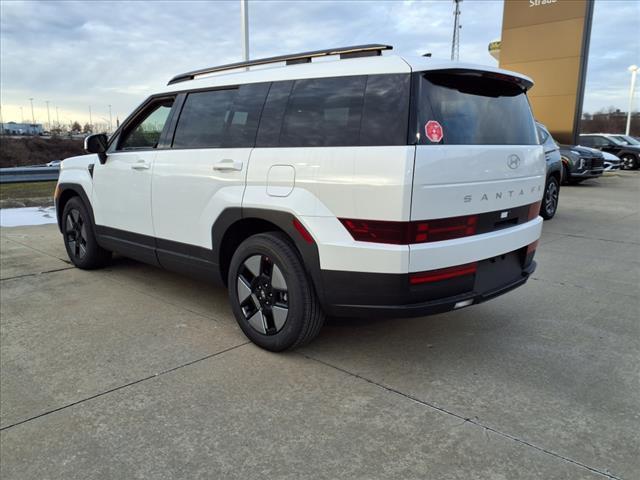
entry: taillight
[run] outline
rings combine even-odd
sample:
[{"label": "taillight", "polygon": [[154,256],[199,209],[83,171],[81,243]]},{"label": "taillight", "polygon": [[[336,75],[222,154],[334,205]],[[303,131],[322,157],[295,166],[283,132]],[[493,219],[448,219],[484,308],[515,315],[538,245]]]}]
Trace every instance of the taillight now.
[{"label": "taillight", "polygon": [[446,240],[470,236],[476,234],[477,219],[477,215],[458,217],[418,222],[411,222],[411,228],[410,243],[421,243]]},{"label": "taillight", "polygon": [[339,219],[355,240],[359,241],[405,245],[409,244],[433,242],[470,236],[476,234],[477,220],[477,215],[465,216],[425,221],[409,222],[380,221],[347,219]]},{"label": "taillight", "polygon": [[355,240],[359,241],[392,244],[408,244],[408,222],[379,221],[371,220],[340,219],[341,222],[349,232]]},{"label": "taillight", "polygon": [[528,221],[529,221],[533,220],[539,216],[539,214],[541,206],[541,201],[538,201],[538,202],[531,204],[529,208],[528,217]]},{"label": "taillight", "polygon": [[477,269],[477,262],[466,264],[441,269],[415,273],[410,274],[409,279],[412,285],[435,282],[463,276],[472,275],[476,273]]}]

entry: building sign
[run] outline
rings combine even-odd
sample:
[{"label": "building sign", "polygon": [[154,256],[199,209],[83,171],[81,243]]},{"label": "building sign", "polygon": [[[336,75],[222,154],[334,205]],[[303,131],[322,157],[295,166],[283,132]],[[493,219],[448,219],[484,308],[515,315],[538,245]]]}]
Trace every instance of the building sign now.
[{"label": "building sign", "polygon": [[529,94],[534,114],[538,120],[545,124],[560,143],[576,143],[582,106],[588,54],[588,48],[594,0],[505,0],[499,57],[500,67],[522,73],[532,78],[535,83]]}]

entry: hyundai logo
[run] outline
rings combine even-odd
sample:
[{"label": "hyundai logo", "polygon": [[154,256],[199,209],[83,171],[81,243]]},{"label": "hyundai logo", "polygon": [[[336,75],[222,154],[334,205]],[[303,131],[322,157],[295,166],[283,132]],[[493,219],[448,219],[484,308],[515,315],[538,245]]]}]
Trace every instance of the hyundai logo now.
[{"label": "hyundai logo", "polygon": [[508,157],[507,164],[509,168],[514,169],[518,168],[521,162],[520,157],[514,154],[513,154]]}]

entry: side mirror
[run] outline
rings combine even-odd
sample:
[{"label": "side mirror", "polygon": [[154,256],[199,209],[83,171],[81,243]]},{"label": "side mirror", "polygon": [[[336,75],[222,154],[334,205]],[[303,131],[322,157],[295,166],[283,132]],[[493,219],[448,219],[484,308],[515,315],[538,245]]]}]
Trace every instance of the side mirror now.
[{"label": "side mirror", "polygon": [[107,157],[106,153],[108,142],[108,138],[106,134],[93,134],[86,137],[84,141],[84,148],[86,152],[91,153],[97,153],[101,164],[105,164]]}]

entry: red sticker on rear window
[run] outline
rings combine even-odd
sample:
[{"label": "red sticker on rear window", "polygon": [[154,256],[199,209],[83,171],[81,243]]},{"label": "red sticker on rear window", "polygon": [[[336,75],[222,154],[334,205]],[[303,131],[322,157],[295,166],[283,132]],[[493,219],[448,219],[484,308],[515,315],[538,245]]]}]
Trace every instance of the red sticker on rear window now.
[{"label": "red sticker on rear window", "polygon": [[428,139],[433,143],[437,143],[441,141],[443,137],[443,131],[442,127],[438,122],[433,120],[429,120],[425,125],[425,134]]}]

